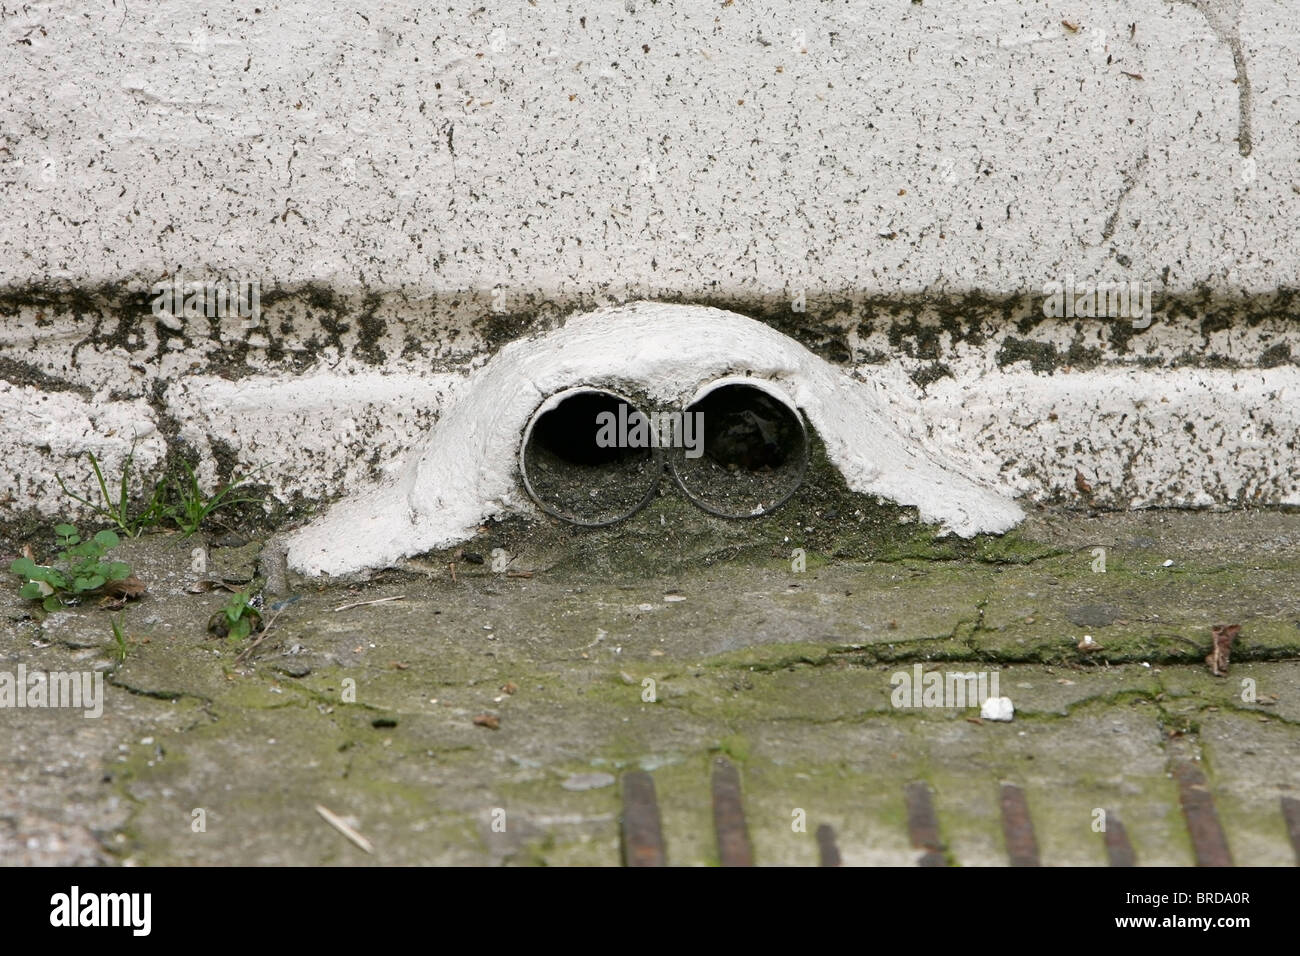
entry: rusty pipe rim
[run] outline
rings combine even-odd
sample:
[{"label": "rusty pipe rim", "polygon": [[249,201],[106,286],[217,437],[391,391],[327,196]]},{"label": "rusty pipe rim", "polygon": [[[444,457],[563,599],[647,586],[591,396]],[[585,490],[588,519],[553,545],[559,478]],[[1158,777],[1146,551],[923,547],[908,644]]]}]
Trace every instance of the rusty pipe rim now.
[{"label": "rusty pipe rim", "polygon": [[[805,419],[793,401],[778,387],[769,381],[742,376],[728,376],[702,386],[683,410],[683,417],[697,411],[704,413],[704,451],[698,459],[687,458],[683,448],[674,447],[667,461],[675,482],[692,503],[714,515],[726,518],[749,518],[767,515],[790,499],[802,484],[809,462],[809,441]],[[725,460],[738,454],[742,459],[749,455],[768,467],[778,451],[781,461],[769,480],[759,480],[752,467],[727,467]],[[764,437],[765,422],[776,430],[770,442]],[[718,399],[729,392],[730,401]]]},{"label": "rusty pipe rim", "polygon": [[[570,524],[583,527],[604,527],[629,518],[643,508],[655,496],[664,467],[663,450],[656,444],[645,449],[645,454],[630,455],[627,448],[606,449],[608,455],[595,454],[607,467],[567,459],[556,451],[556,445],[590,453],[595,449],[595,420],[591,418],[592,444],[584,442],[582,417],[597,409],[616,411],[620,403],[628,408],[628,416],[645,414],[633,400],[620,393],[599,386],[580,385],[558,391],[546,397],[533,412],[521,436],[518,460],[521,480],[526,493],[544,513]],[[585,483],[599,485],[584,500],[576,491]],[[591,504],[604,498],[605,508]],[[635,483],[629,487],[622,479],[632,479]]]}]

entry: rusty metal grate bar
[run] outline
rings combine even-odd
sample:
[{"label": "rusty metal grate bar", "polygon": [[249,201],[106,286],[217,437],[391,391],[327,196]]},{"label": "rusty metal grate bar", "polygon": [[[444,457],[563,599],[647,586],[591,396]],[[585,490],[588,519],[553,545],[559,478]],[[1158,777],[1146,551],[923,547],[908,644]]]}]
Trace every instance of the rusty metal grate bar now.
[{"label": "rusty metal grate bar", "polygon": [[1136,857],[1123,824],[1112,812],[1106,810],[1104,840],[1110,866],[1117,867],[1131,867],[1136,866]]},{"label": "rusty metal grate bar", "polygon": [[931,791],[925,782],[914,782],[906,785],[904,791],[908,828],[912,846],[925,851],[918,861],[920,867],[939,867],[948,865],[945,850],[940,838],[937,817],[933,807]]},{"label": "rusty metal grate bar", "polygon": [[842,865],[842,860],[836,842],[833,828],[826,824],[822,824],[817,828],[816,835],[819,851],[819,865],[823,867],[837,867]]},{"label": "rusty metal grate bar", "polygon": [[[622,776],[622,853],[625,866],[666,866],[666,853],[654,781],[649,773],[631,770]],[[1180,761],[1172,767],[1198,866],[1229,866],[1234,865],[1203,769],[1188,761]],[[720,755],[712,763],[712,804],[719,860],[722,866],[753,866],[753,853],[743,809],[740,775],[734,764]],[[921,867],[949,866],[948,850],[941,841],[932,790],[925,781],[914,781],[903,788],[911,846],[924,852],[916,861]],[[1001,784],[1000,807],[1006,849],[1012,866],[1041,866],[1039,849],[1024,790],[1014,783]],[[1122,820],[1108,810],[1103,838],[1110,867],[1137,867],[1137,858]],[[843,866],[834,828],[822,823],[815,832],[820,866]],[[1281,796],[1281,810],[1290,843],[1300,866],[1300,798]]]},{"label": "rusty metal grate bar", "polygon": [[1040,866],[1039,851],[1024,792],[1019,786],[1003,783],[1001,790],[1000,803],[1004,836],[1011,866]]},{"label": "rusty metal grate bar", "polygon": [[1290,841],[1297,860],[1297,865],[1300,865],[1300,799],[1284,795],[1281,799],[1281,808]]},{"label": "rusty metal grate bar", "polygon": [[622,829],[624,864],[629,867],[663,867],[666,860],[660,817],[653,780],[649,773],[641,771],[633,771],[624,774],[622,779],[623,801]]},{"label": "rusty metal grate bar", "polygon": [[714,759],[712,781],[712,793],[715,829],[721,866],[753,866],[753,857],[742,805],[739,773],[731,762],[724,757],[719,756]]},{"label": "rusty metal grate bar", "polygon": [[1193,845],[1197,866],[1220,867],[1233,865],[1225,835],[1217,815],[1206,777],[1201,768],[1189,762],[1183,761],[1174,766],[1174,776],[1179,788],[1179,798]]}]

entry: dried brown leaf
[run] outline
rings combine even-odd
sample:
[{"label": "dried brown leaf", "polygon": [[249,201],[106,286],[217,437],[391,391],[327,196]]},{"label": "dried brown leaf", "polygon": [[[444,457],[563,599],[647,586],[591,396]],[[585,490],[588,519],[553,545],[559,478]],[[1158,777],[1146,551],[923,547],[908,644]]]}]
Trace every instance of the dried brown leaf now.
[{"label": "dried brown leaf", "polygon": [[1206,662],[1214,676],[1226,676],[1229,668],[1231,648],[1240,631],[1240,625],[1221,625],[1212,627],[1213,643],[1211,652],[1206,658]]},{"label": "dried brown leaf", "polygon": [[121,580],[107,582],[102,589],[106,595],[116,598],[133,599],[138,598],[146,592],[146,586],[134,575]]}]

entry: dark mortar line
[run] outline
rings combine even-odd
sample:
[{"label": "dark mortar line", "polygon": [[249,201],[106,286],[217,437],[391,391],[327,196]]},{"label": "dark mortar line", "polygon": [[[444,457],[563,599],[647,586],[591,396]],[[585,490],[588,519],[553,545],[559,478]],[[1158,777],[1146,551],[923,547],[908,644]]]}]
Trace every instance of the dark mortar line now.
[{"label": "dark mortar line", "polygon": [[[867,710],[830,717],[814,717],[795,714],[761,717],[765,722],[820,726],[843,725],[855,726],[867,724],[876,719],[903,720],[917,720],[934,724],[968,722],[973,718],[969,713],[976,705],[965,708],[948,707],[938,708],[914,707],[905,708],[887,707],[876,710]],[[1155,697],[1163,691],[1154,692],[1137,689],[1125,689],[1116,691],[1091,695],[1063,705],[1061,711],[1016,711],[1015,722],[1032,723],[1054,723],[1075,717],[1075,711],[1095,705],[1110,707],[1139,700],[1145,700],[1159,707]],[[683,698],[674,698],[663,703],[702,720],[719,719],[717,714],[699,710]],[[933,715],[936,710],[952,711],[954,715],[946,720],[938,720]],[[733,733],[740,733],[727,723],[726,728]],[[730,719],[743,720],[748,719],[743,715]],[[1153,712],[1152,717],[1158,720],[1158,715]],[[984,723],[999,723],[985,720]]]},{"label": "dark mortar line", "polygon": [[[789,335],[824,358],[842,364],[872,358],[849,346],[850,331],[871,334],[878,322],[888,323],[891,346],[905,358],[938,363],[937,337],[944,334],[954,343],[982,344],[989,336],[986,324],[1017,326],[1022,335],[1043,322],[1061,323],[1024,308],[1027,290],[992,295],[984,292],[903,294],[853,292],[812,297],[805,312],[792,312],[788,296],[740,289],[713,290],[662,295],[653,300],[616,296],[619,304],[648,301],[719,308],[745,315]],[[494,353],[516,338],[539,335],[563,326],[568,317],[593,310],[604,303],[583,295],[555,298],[537,289],[513,294],[528,297],[529,308],[504,315],[491,313],[485,289],[442,293],[432,305],[410,310],[408,325],[430,324],[450,343],[470,329],[483,340],[476,352]],[[410,289],[379,291],[363,286],[340,292],[316,283],[304,283],[290,289],[267,289],[261,297],[265,310],[283,302],[302,305],[304,321],[322,331],[341,356],[374,362],[383,353],[378,344],[388,320],[377,317],[385,303],[410,303]],[[52,293],[47,283],[0,288],[0,315],[15,313],[25,307],[95,315],[93,327],[74,347],[108,345],[121,347],[134,357],[145,345],[131,346],[127,339],[151,321],[149,293],[125,292],[120,284],[104,283],[92,288],[64,285]],[[1250,326],[1271,317],[1292,321],[1287,305],[1294,290],[1283,287],[1269,294],[1211,292],[1203,281],[1190,288],[1162,293],[1161,319],[1229,312],[1242,314]],[[246,358],[253,347],[244,339],[220,341],[221,353],[209,359],[205,371],[233,380],[250,371]],[[321,343],[316,335],[305,339],[306,353],[285,349],[268,324],[267,357],[280,368],[302,371],[304,356]],[[1052,343],[1040,342],[1051,353],[1040,357],[1049,373],[1060,364],[1090,361],[1073,347],[1061,355]],[[1125,355],[1135,331],[1119,323],[1109,329],[1110,343],[1119,358]],[[159,351],[144,361],[155,362],[167,352],[166,340],[187,336],[156,324]],[[101,332],[105,316],[119,312],[115,332]],[[356,341],[348,347],[342,337],[356,326]],[[1138,180],[1130,177],[1119,203]]]},{"label": "dark mortar line", "polygon": [[[975,718],[969,713],[976,705],[964,708],[949,707],[937,708],[916,707],[904,708],[887,707],[879,710],[863,711],[831,717],[814,717],[799,715],[765,716],[761,719],[766,722],[819,726],[843,725],[856,726],[868,724],[875,719],[910,720],[936,724],[969,722]],[[1127,689],[1108,693],[1097,694],[1063,705],[1062,711],[1016,711],[1014,723],[1039,723],[1048,724],[1068,720],[1075,716],[1075,711],[1097,705],[1109,707],[1144,699],[1156,705],[1155,693],[1141,690]],[[701,719],[717,717],[680,704],[677,709]],[[953,716],[943,721],[932,716],[937,710],[953,712]],[[999,722],[980,718],[986,724]]]},{"label": "dark mortar line", "polygon": [[[1177,654],[1124,653],[1099,659],[1079,653],[1071,654],[1062,648],[1060,656],[1004,656],[1000,651],[968,647],[968,653],[955,653],[942,649],[943,642],[955,640],[950,634],[935,637],[893,642],[894,646],[908,645],[895,652],[882,653],[873,649],[887,644],[884,640],[864,645],[827,645],[824,655],[815,658],[808,654],[799,654],[768,661],[701,661],[693,666],[714,669],[734,668],[759,673],[772,673],[798,666],[820,667],[845,663],[850,666],[867,667],[897,664],[987,663],[1000,665],[1095,666],[1149,663],[1153,665],[1204,665],[1204,654],[1200,651]],[[1234,663],[1266,663],[1300,660],[1300,646],[1249,650],[1235,649]],[[999,633],[987,629],[984,633]]]},{"label": "dark mortar line", "polygon": [[[1198,706],[1194,712],[1199,718],[1208,713],[1227,713],[1237,716],[1267,717],[1270,722],[1276,722],[1286,726],[1300,728],[1300,720],[1287,717],[1275,712],[1271,712],[1269,708],[1252,708],[1238,704],[1226,703],[1203,703]],[[1167,693],[1166,698],[1176,700],[1186,700],[1194,695],[1187,694],[1170,697]]]},{"label": "dark mortar line", "polygon": [[0,379],[16,385],[39,386],[42,390],[52,392],[72,392],[89,402],[93,399],[94,390],[88,386],[67,382],[49,375],[29,363],[0,355]]},{"label": "dark mortar line", "polygon": [[[1137,689],[1127,689],[1093,695],[1065,704],[1060,712],[1038,711],[1016,711],[1016,720],[1051,722],[1073,717],[1076,711],[1098,705],[1109,707],[1144,700],[1154,705],[1160,713],[1166,715],[1176,722],[1178,718],[1187,718],[1187,714],[1174,714],[1164,706],[1168,701],[1193,699],[1194,695],[1190,694],[1175,695],[1168,691],[1157,675],[1153,675],[1160,689],[1154,692]],[[1201,703],[1194,712],[1198,717],[1207,712],[1228,712],[1241,716],[1264,716],[1289,726],[1300,727],[1300,720],[1294,720],[1260,709],[1252,709],[1238,705],[1219,703]],[[1159,714],[1152,714],[1159,720]]]},{"label": "dark mortar line", "polygon": [[[1294,719],[1282,716],[1261,705],[1253,708],[1230,702],[1212,703],[1208,702],[1199,704],[1194,712],[1199,718],[1211,708],[1221,712],[1227,712],[1239,716],[1251,715],[1256,717],[1265,716],[1284,725],[1300,727],[1300,719]],[[1182,701],[1196,699],[1200,696],[1193,692],[1178,694],[1168,689],[1162,674],[1153,674],[1162,695],[1166,701]],[[1171,717],[1181,716],[1169,713],[1163,706],[1164,701],[1156,701],[1157,706]],[[1285,658],[1282,660],[1300,660],[1300,656],[1296,658]],[[1240,657],[1237,662],[1241,662]]]},{"label": "dark mortar line", "polygon": [[[981,555],[977,553],[965,555],[929,555],[924,553],[885,555],[863,559],[841,559],[835,566],[856,564],[864,566],[879,565],[904,565],[908,562],[915,562],[921,566],[949,564],[967,566],[973,561],[980,565],[1003,567],[1026,567],[1045,560],[1075,554],[1071,549],[1063,548],[1029,556],[1012,558]],[[1001,540],[995,536],[981,535],[980,540],[964,542],[978,546],[986,539]],[[1115,509],[1115,513],[1126,513],[1124,509]]]},{"label": "dark mortar line", "polygon": [[[1055,666],[1090,665],[1097,667],[1149,663],[1153,665],[1204,665],[1204,655],[1183,656],[1174,654],[1155,655],[1144,653],[1126,653],[1099,659],[1085,656],[1066,656],[1070,653],[1063,651],[1061,656],[1004,656],[996,652],[985,651],[968,656],[941,652],[924,657],[907,656],[879,657],[867,662],[867,667],[872,664],[945,663],[982,663],[1000,665],[1034,665]],[[1300,648],[1264,648],[1250,655],[1239,651],[1233,663],[1260,662],[1264,663],[1294,660]]]},{"label": "dark mortar line", "polygon": [[197,700],[206,707],[214,704],[214,700],[198,693],[186,691],[164,691],[147,689],[135,687],[116,678],[111,670],[106,673],[106,681],[109,685],[125,691],[135,696],[168,701],[174,701],[187,698]]},{"label": "dark mortar line", "polygon": [[[1166,766],[1170,771],[1176,762],[1187,755],[1176,753],[1173,743],[1178,739],[1205,767],[1208,775],[1209,764],[1205,760],[1199,737],[1200,731],[1199,721],[1194,723],[1184,715],[1175,714],[1164,705],[1170,696],[1161,675],[1153,675],[1157,682],[1162,699],[1153,701],[1162,732],[1160,743],[1161,750],[1165,757]],[[1199,717],[1200,713],[1199,708],[1195,713]]]},{"label": "dark mortar line", "polygon": [[302,695],[308,700],[318,703],[326,704],[338,712],[340,708],[357,708],[363,711],[384,715],[395,714],[402,716],[419,716],[425,713],[421,711],[404,712],[388,709],[357,701],[347,702],[329,696],[308,686],[298,683],[297,679],[267,678],[259,671],[253,671],[258,676],[266,680],[275,681],[279,687],[286,687]]}]

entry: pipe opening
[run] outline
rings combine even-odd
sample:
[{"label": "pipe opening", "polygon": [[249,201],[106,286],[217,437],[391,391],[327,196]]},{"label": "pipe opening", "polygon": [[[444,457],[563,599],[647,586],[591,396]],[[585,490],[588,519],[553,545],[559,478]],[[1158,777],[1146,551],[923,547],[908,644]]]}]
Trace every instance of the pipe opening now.
[{"label": "pipe opening", "polygon": [[696,455],[675,452],[671,460],[674,478],[685,494],[706,511],[725,517],[751,517],[769,512],[787,500],[801,484],[808,458],[808,440],[801,414],[791,404],[765,389],[748,383],[722,381],[711,386],[687,408],[684,415],[703,425],[702,447]]},{"label": "pipe opening", "polygon": [[[637,424],[645,417],[628,399],[610,392],[579,387],[550,397],[534,414],[524,433],[520,459],[522,480],[529,495],[546,513],[578,525],[599,526],[622,520],[643,507],[654,494],[664,464],[661,450],[652,443],[636,445]],[[611,421],[624,424],[622,429],[604,427]],[[624,440],[630,432],[633,442]]]}]

